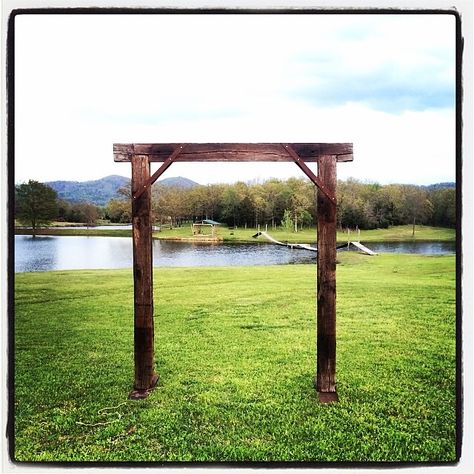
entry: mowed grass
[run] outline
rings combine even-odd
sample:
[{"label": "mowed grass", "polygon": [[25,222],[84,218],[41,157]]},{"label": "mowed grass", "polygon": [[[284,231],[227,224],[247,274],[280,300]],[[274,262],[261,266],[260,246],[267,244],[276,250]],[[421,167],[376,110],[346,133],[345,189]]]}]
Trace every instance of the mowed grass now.
[{"label": "mowed grass", "polygon": [[[416,225],[415,236],[412,236],[412,225],[403,225],[390,227],[386,229],[361,230],[360,235],[361,242],[381,242],[416,241],[455,241],[455,229]],[[301,230],[296,233],[290,230],[286,230],[280,227],[273,229],[269,226],[268,233],[278,240],[285,242],[316,242],[316,228],[306,228]],[[254,228],[244,228],[230,229],[224,226],[219,226],[217,234],[226,242],[255,242],[255,238],[251,237],[258,231]],[[169,239],[190,238],[192,234],[190,225],[184,225],[183,227],[171,229],[164,229],[160,232],[154,232],[153,237],[159,239]],[[347,242],[348,236],[346,230],[337,232],[337,242]],[[359,240],[359,234],[355,230],[351,230],[350,237],[351,240]],[[260,230],[266,230],[263,225]],[[258,240],[265,240],[262,236]]]},{"label": "mowed grass", "polygon": [[[447,228],[418,225],[415,226],[415,234],[413,237],[413,227],[410,225],[402,225],[398,226],[394,226],[384,229],[361,230],[360,235],[360,240],[367,242],[380,242],[417,241],[454,241],[456,237],[456,229],[452,228]],[[351,231],[350,235],[355,241],[358,234],[354,231]],[[338,234],[338,238],[343,236],[339,233]],[[347,239],[347,233],[345,235]]]},{"label": "mowed grass", "polygon": [[315,371],[315,265],[195,268],[154,268],[156,366],[161,378],[156,389],[145,401],[127,401],[133,378],[133,282],[131,270],[47,272],[15,275],[15,458],[19,461],[450,461],[456,460],[455,355],[455,256],[432,257],[399,255],[365,256],[351,253],[339,256],[337,315],[337,369],[339,404],[319,404],[312,382]]}]

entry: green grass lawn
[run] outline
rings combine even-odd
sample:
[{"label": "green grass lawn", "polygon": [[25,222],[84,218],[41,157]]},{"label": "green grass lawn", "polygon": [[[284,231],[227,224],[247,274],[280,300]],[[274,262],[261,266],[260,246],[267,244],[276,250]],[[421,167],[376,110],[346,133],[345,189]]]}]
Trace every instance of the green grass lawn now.
[{"label": "green grass lawn", "polygon": [[[451,241],[455,240],[455,229],[441,228],[426,226],[416,226],[415,237],[412,237],[412,226],[406,225],[391,227],[387,229],[366,230],[362,230],[360,234],[360,240],[364,242],[387,241],[410,241],[414,240],[425,241]],[[316,242],[316,228],[304,229],[296,233],[279,228],[274,230],[270,228],[267,232],[275,238],[283,242]],[[218,235],[222,237],[224,241],[231,242],[245,242],[256,241],[251,237],[257,233],[256,228],[243,228],[231,229],[224,226],[219,227]],[[192,236],[190,226],[184,226],[180,228],[171,229],[164,229],[160,232],[155,232],[154,237],[160,239],[175,238],[184,237],[188,238]],[[347,232],[337,232],[337,238],[338,242],[347,242]],[[350,235],[352,240],[358,240],[358,234],[353,230]],[[261,236],[258,240],[264,240]]]},{"label": "green grass lawn", "polygon": [[133,278],[130,270],[98,271],[64,271],[15,275],[15,458],[23,461],[454,461],[456,436],[455,383],[455,256],[382,255],[370,257],[352,253],[338,256],[337,345],[337,384],[340,403],[321,405],[312,384],[315,370],[315,266],[307,265],[195,268],[156,268],[154,273],[156,366],[161,378],[157,387],[147,400],[127,401],[133,380]]},{"label": "green grass lawn", "polygon": [[[412,226],[406,225],[391,227],[387,229],[362,230],[360,236],[361,242],[375,242],[420,241],[455,241],[455,229],[441,228],[426,226],[416,226],[415,237],[412,237]],[[58,226],[38,230],[39,235],[49,235],[68,236],[73,235],[108,236],[131,237],[131,230],[109,229],[63,229]],[[316,228],[304,229],[296,233],[279,228],[274,230],[270,229],[267,231],[276,239],[285,242],[300,242],[311,243],[316,241]],[[246,228],[231,229],[223,226],[219,228],[218,235],[226,242],[256,242],[252,236],[258,232],[253,228]],[[193,237],[190,225],[185,225],[181,227],[170,229],[163,228],[162,232],[154,232],[153,237],[157,239],[176,239]],[[347,242],[347,232],[337,232],[337,242]],[[14,233],[19,234],[31,235],[31,230],[17,228]],[[352,230],[350,240],[358,240],[358,234]],[[261,236],[258,240],[264,240]]]}]

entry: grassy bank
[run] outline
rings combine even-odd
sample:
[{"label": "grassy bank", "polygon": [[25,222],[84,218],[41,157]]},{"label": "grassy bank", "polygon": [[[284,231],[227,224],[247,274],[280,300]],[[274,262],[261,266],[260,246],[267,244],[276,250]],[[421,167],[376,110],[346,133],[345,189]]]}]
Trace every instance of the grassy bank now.
[{"label": "grassy bank", "polygon": [[[361,230],[360,237],[361,242],[377,242],[420,241],[455,241],[455,229],[420,226],[416,227],[415,237],[412,236],[412,226],[395,226],[387,229]],[[109,229],[62,229],[58,227],[39,229],[38,235],[56,235],[61,236],[78,235],[101,236],[117,236],[124,237],[131,236],[131,230]],[[316,228],[304,229],[296,233],[279,228],[267,231],[278,240],[285,242],[316,242]],[[218,235],[226,242],[256,242],[252,236],[256,233],[256,229],[246,229],[242,228],[231,229],[224,226],[219,228]],[[192,235],[189,225],[178,228],[170,229],[164,229],[160,232],[154,232],[153,237],[157,239],[171,240],[189,239]],[[347,232],[337,232],[337,242],[347,242]],[[25,229],[16,229],[15,234],[31,235],[31,230]],[[358,235],[354,230],[351,234],[351,240],[358,240]]]},{"label": "grassy bank", "polygon": [[[404,225],[406,226],[395,226],[387,229],[365,230],[361,230],[360,235],[360,240],[364,242],[386,242],[409,241],[417,240],[420,241],[455,241],[455,229],[440,228],[425,226],[416,226],[415,238],[412,235],[412,226]],[[275,238],[283,242],[316,242],[316,228],[304,229],[296,233],[279,228],[275,229],[269,229],[268,232]],[[253,242],[256,240],[251,237],[257,233],[255,228],[247,229],[242,228],[234,229],[229,229],[225,227],[220,227],[218,235],[228,242]],[[189,226],[170,230],[168,229],[153,234],[155,238],[162,239],[182,237],[189,237],[191,233]],[[347,242],[348,237],[347,232],[337,231],[337,238],[338,242]],[[351,240],[358,240],[358,233],[352,231],[350,235]]]},{"label": "grassy bank", "polygon": [[315,367],[315,266],[309,265],[260,267],[166,268],[154,270],[156,367],[161,377],[157,388],[146,401],[126,401],[133,378],[133,299],[131,271],[81,271],[16,274],[16,356],[15,436],[17,460],[160,461],[453,461],[455,454],[455,257],[384,255],[372,258],[356,254],[341,255],[338,270],[338,404],[320,405],[312,384]]},{"label": "grassy bank", "polygon": [[[93,236],[116,237],[132,237],[132,230],[110,229],[96,229],[92,228],[86,229],[66,229],[58,227],[53,228],[42,228],[37,230],[37,235],[69,236]],[[16,235],[32,235],[31,229],[19,229],[19,228],[14,230]]]}]

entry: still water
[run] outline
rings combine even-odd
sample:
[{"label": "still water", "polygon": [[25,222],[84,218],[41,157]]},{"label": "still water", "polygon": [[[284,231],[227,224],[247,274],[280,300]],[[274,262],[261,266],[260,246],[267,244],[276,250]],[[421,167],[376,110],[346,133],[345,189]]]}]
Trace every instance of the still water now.
[{"label": "still water", "polygon": [[[132,242],[130,237],[40,236],[36,237],[17,235],[15,239],[15,272],[23,272],[79,269],[96,269],[127,268],[132,266]],[[295,250],[265,243],[245,244],[195,244],[154,240],[153,245],[154,266],[215,266],[238,265],[260,265],[314,263],[316,259],[316,253],[304,250]],[[367,246],[377,252],[388,252],[434,254],[455,254],[455,243],[435,242],[417,242],[415,243],[371,243]]]}]

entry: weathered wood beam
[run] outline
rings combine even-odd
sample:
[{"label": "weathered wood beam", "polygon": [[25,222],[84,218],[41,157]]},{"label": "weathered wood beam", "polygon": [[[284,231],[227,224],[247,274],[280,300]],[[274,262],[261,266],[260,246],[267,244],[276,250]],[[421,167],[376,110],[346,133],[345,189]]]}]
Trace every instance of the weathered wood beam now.
[{"label": "weathered wood beam", "polygon": [[[151,190],[149,186],[138,199],[132,199],[133,272],[134,276],[134,347],[135,373],[134,390],[130,393],[129,398],[134,399],[145,398],[156,385],[158,377],[154,370],[154,331],[153,308],[153,278],[152,255],[151,200]],[[137,193],[150,178],[150,164],[147,156],[139,155],[134,155],[131,160],[132,166],[132,195]]]},{"label": "weathered wood beam", "polygon": [[164,173],[183,150],[185,147],[185,145],[178,145],[172,153],[155,172],[143,185],[140,189],[138,189],[137,193],[133,195],[133,199],[136,200]]},{"label": "weathered wood beam", "polygon": [[289,144],[282,144],[282,146],[291,157],[298,166],[317,187],[321,191],[325,194],[328,199],[335,205],[336,201],[335,195],[332,194],[328,191],[323,183],[312,171],[298,155]]},{"label": "weathered wood beam", "polygon": [[[317,259],[317,357],[316,388],[318,392],[319,398],[322,403],[337,401],[336,384],[336,205],[318,188],[317,195],[317,246],[318,250]],[[318,177],[324,184],[329,193],[335,195],[337,182],[336,173],[336,158],[332,156],[321,156],[318,165]]]},{"label": "weathered wood beam", "polygon": [[[223,161],[290,162],[294,160],[281,148],[280,143],[255,143],[251,144],[239,143],[188,143],[184,151],[174,160],[179,162],[200,161],[216,162]],[[319,156],[328,155],[336,156],[337,161],[353,161],[352,152],[353,148],[351,143],[291,143],[293,149],[305,162],[318,162]],[[139,154],[148,156],[150,162],[164,162],[180,144],[114,144],[114,161],[119,162],[128,162],[134,154]]]}]

